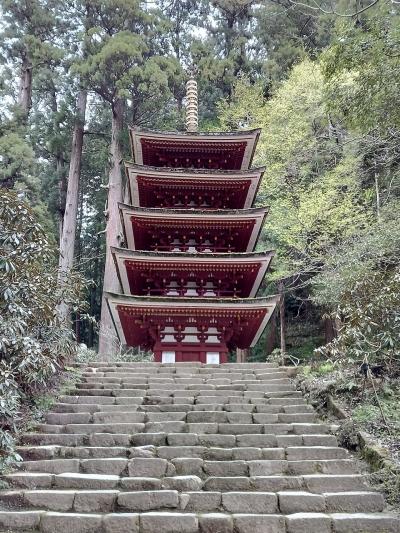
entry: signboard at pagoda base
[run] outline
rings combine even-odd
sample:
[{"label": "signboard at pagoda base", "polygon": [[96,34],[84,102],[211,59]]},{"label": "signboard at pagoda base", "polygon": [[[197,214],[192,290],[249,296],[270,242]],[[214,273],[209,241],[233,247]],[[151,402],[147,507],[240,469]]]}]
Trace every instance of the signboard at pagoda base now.
[{"label": "signboard at pagoda base", "polygon": [[206,343],[201,343],[184,345],[183,343],[172,343],[169,345],[158,341],[153,349],[155,362],[167,363],[186,362],[190,362],[194,361],[206,364],[215,364],[226,363],[228,360],[228,350],[224,343],[211,345],[206,345]]}]

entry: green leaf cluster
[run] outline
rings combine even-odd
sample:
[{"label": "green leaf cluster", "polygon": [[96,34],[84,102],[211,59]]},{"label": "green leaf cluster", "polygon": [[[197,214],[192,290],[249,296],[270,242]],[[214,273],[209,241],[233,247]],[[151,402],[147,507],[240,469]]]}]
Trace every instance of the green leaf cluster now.
[{"label": "green leaf cluster", "polygon": [[50,245],[32,210],[14,191],[0,189],[0,442],[10,448],[12,443],[10,433],[14,429],[22,398],[33,394],[37,388],[44,385],[74,352],[75,346],[72,331],[57,320],[56,306],[63,300],[77,308],[84,288],[83,278],[72,272],[67,284],[61,289],[59,285],[55,251]]}]

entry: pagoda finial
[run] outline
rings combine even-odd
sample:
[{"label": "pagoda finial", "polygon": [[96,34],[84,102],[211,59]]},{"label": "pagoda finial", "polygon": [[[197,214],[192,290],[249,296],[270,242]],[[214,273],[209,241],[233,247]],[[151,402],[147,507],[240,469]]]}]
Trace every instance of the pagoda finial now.
[{"label": "pagoda finial", "polygon": [[198,132],[198,97],[197,84],[196,80],[192,77],[186,82],[186,128],[188,132]]}]

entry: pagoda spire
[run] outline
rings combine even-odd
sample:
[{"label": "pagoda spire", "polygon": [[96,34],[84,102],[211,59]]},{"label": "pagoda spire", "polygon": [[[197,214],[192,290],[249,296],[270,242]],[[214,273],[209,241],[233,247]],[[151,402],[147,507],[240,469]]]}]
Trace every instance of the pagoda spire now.
[{"label": "pagoda spire", "polygon": [[192,76],[186,83],[186,128],[188,132],[198,132],[198,99],[197,82]]}]

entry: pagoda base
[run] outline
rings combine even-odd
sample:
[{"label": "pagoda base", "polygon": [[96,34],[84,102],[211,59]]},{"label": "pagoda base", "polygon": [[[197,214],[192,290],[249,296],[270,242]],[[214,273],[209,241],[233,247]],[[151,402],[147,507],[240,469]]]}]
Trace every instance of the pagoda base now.
[{"label": "pagoda base", "polygon": [[153,349],[154,357],[155,362],[165,363],[186,362],[200,362],[206,364],[220,364],[228,362],[228,354],[229,352],[226,345],[221,344],[199,343],[188,344],[178,343],[165,343],[157,341]]}]

